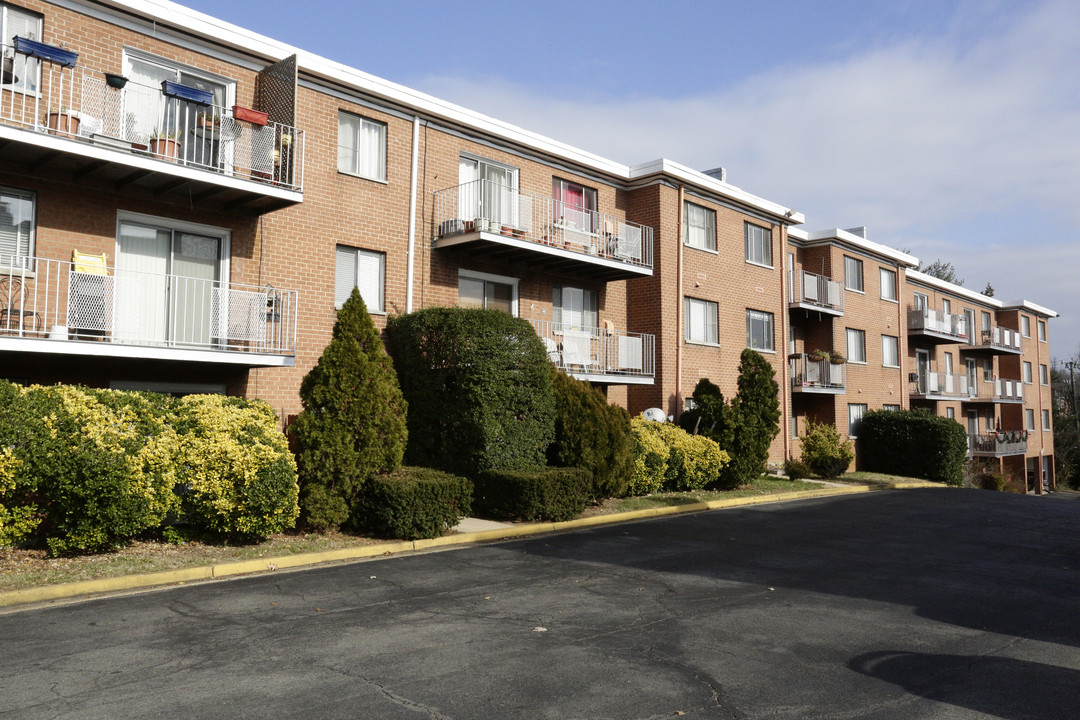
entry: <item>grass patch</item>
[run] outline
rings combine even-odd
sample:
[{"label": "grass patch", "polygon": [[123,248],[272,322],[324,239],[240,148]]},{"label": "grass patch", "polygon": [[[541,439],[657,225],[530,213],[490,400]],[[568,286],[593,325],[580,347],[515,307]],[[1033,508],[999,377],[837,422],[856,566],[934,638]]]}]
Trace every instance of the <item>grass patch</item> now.
[{"label": "grass patch", "polygon": [[848,482],[860,484],[873,485],[887,484],[899,482],[905,483],[910,482],[930,482],[923,479],[882,473],[859,471],[844,474],[838,479],[844,482]]},{"label": "grass patch", "polygon": [[672,493],[658,493],[646,496],[613,499],[606,502],[591,514],[605,514],[666,507],[724,499],[777,494],[796,491],[820,490],[824,487],[819,483],[803,481],[792,481],[785,479],[767,476],[761,476],[756,480],[737,489],[726,491],[712,491],[706,490]]}]

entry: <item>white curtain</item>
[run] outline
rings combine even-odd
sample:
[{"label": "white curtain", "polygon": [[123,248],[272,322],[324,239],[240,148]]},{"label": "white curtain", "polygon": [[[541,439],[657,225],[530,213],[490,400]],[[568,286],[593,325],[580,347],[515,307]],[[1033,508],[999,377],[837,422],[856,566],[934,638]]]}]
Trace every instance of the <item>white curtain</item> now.
[{"label": "white curtain", "polygon": [[165,342],[167,335],[167,280],[171,235],[169,231],[126,223],[121,225],[118,254],[116,260],[116,287],[114,339],[119,342]]}]

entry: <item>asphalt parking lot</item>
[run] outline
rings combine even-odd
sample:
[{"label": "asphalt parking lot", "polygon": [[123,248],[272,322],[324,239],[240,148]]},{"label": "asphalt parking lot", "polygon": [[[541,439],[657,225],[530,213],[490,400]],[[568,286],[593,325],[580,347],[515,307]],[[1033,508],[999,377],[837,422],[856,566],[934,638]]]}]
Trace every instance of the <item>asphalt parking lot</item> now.
[{"label": "asphalt parking lot", "polygon": [[1072,496],[1031,497],[936,489],[886,492],[709,512],[471,547],[243,578],[0,614],[0,715],[12,718],[268,718],[705,718],[1074,718],[1080,716],[1080,503]]}]

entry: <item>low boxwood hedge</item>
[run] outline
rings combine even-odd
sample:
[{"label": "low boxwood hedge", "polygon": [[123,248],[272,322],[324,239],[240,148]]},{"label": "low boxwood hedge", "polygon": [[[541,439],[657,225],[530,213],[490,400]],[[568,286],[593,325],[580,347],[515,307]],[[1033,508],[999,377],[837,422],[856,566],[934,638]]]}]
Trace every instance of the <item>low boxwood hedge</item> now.
[{"label": "low boxwood hedge", "polygon": [[529,470],[491,470],[480,474],[475,480],[474,504],[478,512],[500,519],[517,519],[529,521],[563,521],[575,518],[584,511],[592,486],[592,472],[583,468],[555,468],[548,467]]},{"label": "low boxwood hedge", "polygon": [[352,522],[356,528],[381,536],[410,540],[437,537],[453,527],[470,512],[474,484],[466,478],[427,468],[406,466],[393,473],[376,475],[365,483]]}]

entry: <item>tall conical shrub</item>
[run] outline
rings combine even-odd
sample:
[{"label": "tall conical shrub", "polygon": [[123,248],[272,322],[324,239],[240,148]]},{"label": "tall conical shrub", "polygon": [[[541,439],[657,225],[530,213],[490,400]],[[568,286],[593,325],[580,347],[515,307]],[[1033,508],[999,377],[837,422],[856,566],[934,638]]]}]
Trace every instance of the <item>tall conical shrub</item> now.
[{"label": "tall conical shrub", "polygon": [[299,448],[298,465],[302,519],[309,526],[318,529],[336,528],[345,523],[360,502],[360,492],[366,480],[375,474],[392,472],[400,468],[407,438],[406,406],[392,362],[386,352],[358,290],[354,289],[349,299],[339,311],[331,341],[324,350],[317,364],[302,380],[300,395],[304,408],[293,426],[294,436]]}]

